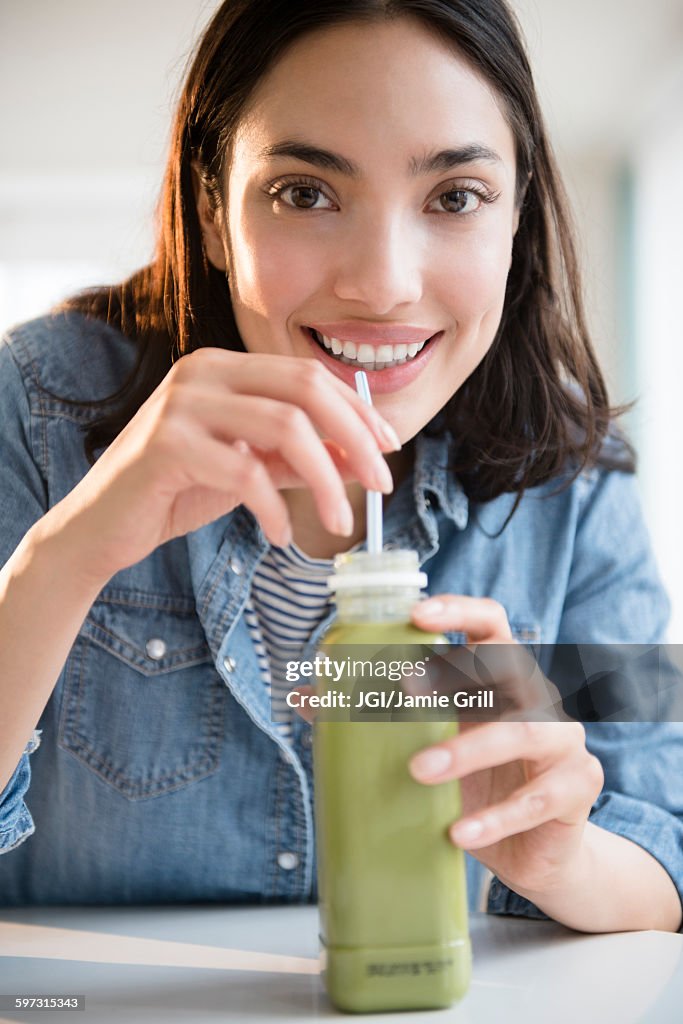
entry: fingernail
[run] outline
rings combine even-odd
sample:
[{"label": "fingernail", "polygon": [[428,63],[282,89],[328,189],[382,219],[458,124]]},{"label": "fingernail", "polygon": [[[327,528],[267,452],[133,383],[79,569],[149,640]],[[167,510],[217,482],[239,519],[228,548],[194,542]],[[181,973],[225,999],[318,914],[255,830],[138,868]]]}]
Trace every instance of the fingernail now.
[{"label": "fingernail", "polygon": [[374,464],[374,477],[377,489],[385,493],[390,493],[393,489],[393,479],[389,468],[382,455],[378,454]]},{"label": "fingernail", "polygon": [[388,422],[378,417],[377,420],[378,429],[381,437],[385,444],[392,446],[392,450],[396,451],[400,450],[402,446],[399,438],[395,430]]},{"label": "fingernail", "polygon": [[451,764],[451,755],[445,748],[435,748],[434,749],[423,751],[412,758],[410,762],[410,769],[412,774],[419,780],[427,780],[435,777],[443,773]]},{"label": "fingernail", "polygon": [[420,617],[431,618],[435,618],[442,615],[445,611],[445,605],[443,601],[437,598],[423,600],[417,604],[415,611]]},{"label": "fingernail", "polygon": [[341,503],[338,509],[336,519],[336,527],[334,532],[343,536],[349,536],[353,533],[354,521],[353,512],[348,500],[344,499]]},{"label": "fingernail", "polygon": [[465,845],[472,841],[476,841],[483,833],[484,827],[480,820],[474,820],[459,822],[452,826],[450,830],[451,838],[460,845]]}]

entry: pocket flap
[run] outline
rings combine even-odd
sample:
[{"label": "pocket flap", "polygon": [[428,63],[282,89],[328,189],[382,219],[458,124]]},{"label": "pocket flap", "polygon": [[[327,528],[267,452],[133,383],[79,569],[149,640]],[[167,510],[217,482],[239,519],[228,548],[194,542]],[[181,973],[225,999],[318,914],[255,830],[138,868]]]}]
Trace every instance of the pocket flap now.
[{"label": "pocket flap", "polygon": [[211,660],[211,655],[205,635],[195,612],[151,605],[140,606],[136,603],[127,604],[101,596],[90,610],[81,631],[82,635],[146,676],[155,676]]}]

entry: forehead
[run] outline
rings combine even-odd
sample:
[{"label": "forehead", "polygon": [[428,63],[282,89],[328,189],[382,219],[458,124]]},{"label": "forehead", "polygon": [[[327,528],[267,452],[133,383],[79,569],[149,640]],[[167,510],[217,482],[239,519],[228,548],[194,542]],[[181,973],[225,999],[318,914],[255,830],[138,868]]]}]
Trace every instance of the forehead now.
[{"label": "forehead", "polygon": [[504,163],[514,166],[514,139],[504,113],[503,101],[485,79],[474,71],[455,49],[415,19],[404,17],[391,21],[343,24],[309,33],[292,44],[258,84],[236,134],[233,156],[243,153],[253,159],[256,151],[281,137],[303,136],[308,141],[340,150],[363,166],[390,147],[397,156],[400,150],[411,156],[422,148],[480,143],[497,150]]}]

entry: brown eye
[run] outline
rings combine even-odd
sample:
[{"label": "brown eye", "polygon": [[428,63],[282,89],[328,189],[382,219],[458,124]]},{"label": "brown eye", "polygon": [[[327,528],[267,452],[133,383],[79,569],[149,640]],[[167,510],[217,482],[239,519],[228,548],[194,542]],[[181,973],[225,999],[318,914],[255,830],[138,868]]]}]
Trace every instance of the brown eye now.
[{"label": "brown eye", "polygon": [[300,209],[309,209],[314,207],[320,195],[320,190],[310,186],[302,185],[297,186],[291,186],[283,191],[282,194],[289,193],[292,205]]},{"label": "brown eye", "polygon": [[304,178],[292,180],[283,179],[267,188],[266,193],[274,204],[294,210],[319,212],[337,210],[338,206],[329,196],[323,184],[319,184],[315,179]]},{"label": "brown eye", "polygon": [[441,195],[439,199],[444,210],[453,213],[466,213],[473,212],[478,209],[481,201],[479,196],[471,190],[452,190]]}]

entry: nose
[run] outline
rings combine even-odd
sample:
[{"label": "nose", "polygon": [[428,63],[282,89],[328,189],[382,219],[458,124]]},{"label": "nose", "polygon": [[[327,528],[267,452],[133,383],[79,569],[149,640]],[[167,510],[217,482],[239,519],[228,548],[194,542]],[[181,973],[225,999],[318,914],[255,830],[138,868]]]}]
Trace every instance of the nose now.
[{"label": "nose", "polygon": [[335,278],[335,294],[342,300],[360,302],[375,315],[386,315],[397,307],[406,304],[414,305],[422,298],[423,290],[420,243],[401,216],[388,214],[382,217],[366,218],[346,234],[339,247]]}]

